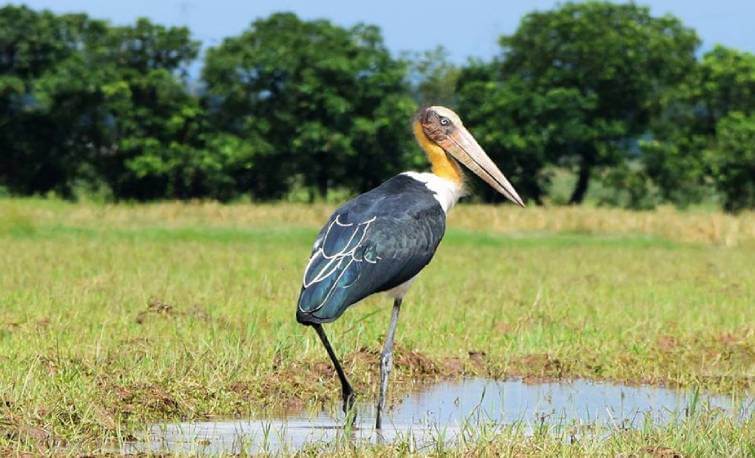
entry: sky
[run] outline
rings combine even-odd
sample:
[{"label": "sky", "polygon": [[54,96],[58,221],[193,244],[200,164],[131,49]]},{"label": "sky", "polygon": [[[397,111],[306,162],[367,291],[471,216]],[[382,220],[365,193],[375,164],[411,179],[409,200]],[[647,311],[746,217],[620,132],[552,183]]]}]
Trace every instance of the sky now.
[{"label": "sky", "polygon": [[[326,18],[340,25],[349,26],[362,22],[378,25],[382,30],[386,45],[397,55],[403,51],[423,51],[442,45],[448,50],[451,61],[461,64],[471,57],[487,59],[498,53],[497,36],[514,32],[522,15],[533,10],[549,9],[562,2],[547,0],[419,0],[386,0],[368,1],[346,0],[110,0],[28,0],[8,2],[15,4],[25,4],[35,9],[49,9],[55,12],[85,12],[94,18],[107,19],[116,24],[132,23],[137,17],[145,16],[158,23],[188,26],[196,37],[206,46],[218,45],[224,37],[239,34],[255,19],[279,11],[292,11],[305,19]],[[653,15],[671,13],[696,30],[703,41],[703,50],[711,49],[717,43],[755,53],[755,0],[645,0],[636,3],[650,6]]]}]

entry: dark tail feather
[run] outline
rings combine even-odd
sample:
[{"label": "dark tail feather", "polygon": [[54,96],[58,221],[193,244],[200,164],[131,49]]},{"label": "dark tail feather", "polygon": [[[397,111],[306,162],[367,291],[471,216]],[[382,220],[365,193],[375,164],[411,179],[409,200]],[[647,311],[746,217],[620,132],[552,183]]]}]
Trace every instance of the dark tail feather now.
[{"label": "dark tail feather", "polygon": [[301,310],[300,308],[297,308],[296,319],[298,323],[309,326],[317,324],[327,323],[335,320],[335,318],[331,319],[326,319],[317,317],[314,313]]}]

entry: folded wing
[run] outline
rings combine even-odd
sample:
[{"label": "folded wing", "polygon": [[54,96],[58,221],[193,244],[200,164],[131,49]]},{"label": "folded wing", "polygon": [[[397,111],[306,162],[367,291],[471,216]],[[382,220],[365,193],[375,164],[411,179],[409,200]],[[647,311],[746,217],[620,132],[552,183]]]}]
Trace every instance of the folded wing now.
[{"label": "folded wing", "polygon": [[321,323],[335,320],[349,306],[374,293],[390,289],[412,278],[431,260],[445,230],[445,214],[434,199],[409,205],[404,202],[401,211],[397,211],[397,200],[389,197],[367,201],[371,196],[363,195],[361,199],[339,209],[323,228],[317,238],[304,274],[298,305],[298,321]]}]

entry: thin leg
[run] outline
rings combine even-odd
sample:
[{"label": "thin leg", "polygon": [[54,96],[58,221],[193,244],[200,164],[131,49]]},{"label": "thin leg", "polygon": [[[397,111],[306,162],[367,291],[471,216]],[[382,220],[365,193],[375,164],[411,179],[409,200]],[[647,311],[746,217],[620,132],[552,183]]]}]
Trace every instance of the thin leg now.
[{"label": "thin leg", "polygon": [[312,324],[317,333],[334,365],[336,371],[342,386],[343,408],[344,413],[348,415],[349,411],[353,408],[355,401],[355,395],[353,390],[347,379],[343,370],[328,340],[321,324]]},{"label": "thin leg", "polygon": [[388,379],[392,369],[393,347],[395,332],[397,326],[400,308],[403,299],[396,298],[394,302],[391,319],[382,354],[381,353],[380,372],[381,378],[379,398],[377,406],[376,425],[376,429],[381,429],[382,415],[382,410],[384,409],[388,384]]}]

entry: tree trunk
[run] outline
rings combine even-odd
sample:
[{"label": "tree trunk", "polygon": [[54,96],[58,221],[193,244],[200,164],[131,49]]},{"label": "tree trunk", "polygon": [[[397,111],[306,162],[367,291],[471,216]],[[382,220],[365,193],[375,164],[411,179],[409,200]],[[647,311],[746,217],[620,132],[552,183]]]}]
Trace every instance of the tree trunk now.
[{"label": "tree trunk", "polygon": [[317,190],[320,197],[323,201],[327,198],[328,186],[328,177],[326,167],[322,166],[318,175],[317,180]]},{"label": "tree trunk", "polygon": [[569,201],[570,204],[578,204],[582,203],[588,188],[592,166],[592,161],[585,157],[583,157],[580,167],[577,182]]}]

